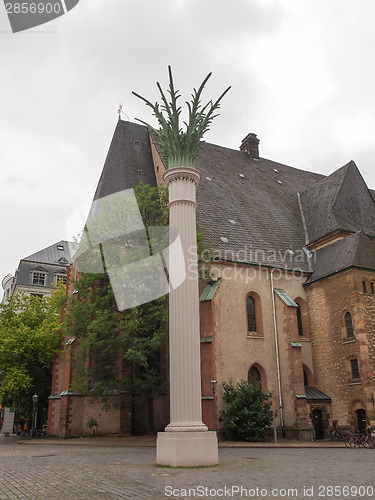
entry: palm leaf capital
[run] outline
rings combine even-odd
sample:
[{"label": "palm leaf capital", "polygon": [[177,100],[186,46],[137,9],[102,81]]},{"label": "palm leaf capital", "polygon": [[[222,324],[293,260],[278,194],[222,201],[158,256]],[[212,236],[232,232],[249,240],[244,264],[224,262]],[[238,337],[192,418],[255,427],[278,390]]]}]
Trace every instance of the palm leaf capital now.
[{"label": "palm leaf capital", "polygon": [[168,66],[169,80],[169,88],[167,93],[170,99],[169,101],[159,82],[156,83],[161,96],[162,106],[157,103],[153,104],[148,100],[135,92],[132,92],[135,96],[144,101],[146,105],[153,109],[153,114],[157,119],[161,129],[157,130],[146,122],[139,119],[135,119],[148,127],[154,133],[156,142],[160,148],[170,168],[181,166],[195,167],[196,158],[198,158],[203,136],[208,130],[214,118],[219,115],[214,113],[220,106],[221,101],[231,87],[227,88],[214,103],[211,99],[206,105],[202,106],[201,101],[201,95],[206,84],[212,73],[207,75],[197,90],[194,88],[191,97],[191,102],[187,102],[189,120],[188,123],[184,122],[186,128],[185,131],[180,127],[179,120],[181,112],[181,107],[176,103],[180,97],[179,91],[175,89],[171,66]]}]

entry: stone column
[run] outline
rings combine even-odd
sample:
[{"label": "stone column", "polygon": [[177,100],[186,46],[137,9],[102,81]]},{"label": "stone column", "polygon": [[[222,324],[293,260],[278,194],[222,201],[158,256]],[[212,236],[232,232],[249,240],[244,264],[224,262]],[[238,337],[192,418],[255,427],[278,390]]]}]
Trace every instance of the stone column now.
[{"label": "stone column", "polygon": [[[158,433],[157,448],[157,463],[172,466],[186,466],[213,465],[218,463],[218,452],[216,432],[208,432],[207,427],[202,423],[199,312],[198,270],[196,246],[196,188],[200,179],[200,173],[195,168],[179,167],[165,171],[164,179],[169,188],[170,228],[175,230],[180,238],[185,262],[182,262],[179,246],[175,244],[173,230],[171,234],[169,256],[169,270],[171,290],[169,296],[170,404],[170,414],[171,420],[164,433]],[[185,271],[186,276],[181,285],[174,289],[172,284],[178,280]]]}]

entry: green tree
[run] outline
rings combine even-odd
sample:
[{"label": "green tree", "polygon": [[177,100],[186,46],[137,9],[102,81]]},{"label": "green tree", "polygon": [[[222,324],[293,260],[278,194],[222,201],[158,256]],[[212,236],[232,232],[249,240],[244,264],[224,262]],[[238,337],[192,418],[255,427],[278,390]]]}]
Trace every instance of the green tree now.
[{"label": "green tree", "polygon": [[65,294],[65,289],[64,285],[59,285],[51,296],[38,297],[21,293],[12,296],[7,304],[1,306],[0,311],[0,396],[2,404],[26,416],[32,416],[32,397],[35,393],[39,396],[38,403],[39,411],[46,415],[51,387],[52,367],[54,355],[58,347],[62,331],[60,320],[61,307]]},{"label": "green tree", "polygon": [[259,382],[255,382],[242,381],[234,385],[232,380],[227,383],[223,383],[224,394],[223,398],[226,405],[225,409],[220,413],[220,421],[222,421],[229,437],[235,439],[250,441],[263,441],[270,429],[273,419],[271,393],[263,390]]},{"label": "green tree", "polygon": [[126,311],[119,311],[107,273],[91,274],[86,273],[81,275],[75,284],[77,294],[70,297],[64,321],[64,328],[66,333],[75,337],[74,349],[72,351],[74,367],[74,390],[89,393],[94,397],[101,397],[105,401],[107,396],[116,391],[151,395],[159,384],[159,355],[167,335],[167,315],[166,298],[162,297],[146,304],[140,305]]},{"label": "green tree", "polygon": [[[160,351],[166,343],[168,318],[167,300],[165,296],[124,311],[119,312],[108,274],[104,273],[81,273],[75,284],[76,293],[69,298],[64,321],[65,332],[76,339],[73,350],[74,374],[73,388],[106,401],[107,396],[119,390],[131,395],[137,394],[152,395],[160,385]],[[140,183],[135,190],[138,206],[142,216],[151,250],[149,228],[153,226],[166,226],[168,222],[168,192],[166,188],[158,188]],[[117,245],[117,252],[121,251],[122,239]],[[104,224],[99,218],[98,224]]]}]

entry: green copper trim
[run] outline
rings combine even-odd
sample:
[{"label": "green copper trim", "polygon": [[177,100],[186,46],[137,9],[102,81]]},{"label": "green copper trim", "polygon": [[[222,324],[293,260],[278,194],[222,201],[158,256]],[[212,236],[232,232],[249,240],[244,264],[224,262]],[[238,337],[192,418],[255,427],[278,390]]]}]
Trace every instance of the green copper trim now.
[{"label": "green copper trim", "polygon": [[283,289],[279,289],[275,288],[274,290],[276,294],[280,297],[287,306],[298,307],[298,304],[289,296],[287,292],[286,293]]},{"label": "green copper trim", "polygon": [[217,290],[221,280],[219,277],[217,281],[211,281],[207,283],[201,295],[199,300],[202,302],[203,301],[208,301],[212,300]]}]

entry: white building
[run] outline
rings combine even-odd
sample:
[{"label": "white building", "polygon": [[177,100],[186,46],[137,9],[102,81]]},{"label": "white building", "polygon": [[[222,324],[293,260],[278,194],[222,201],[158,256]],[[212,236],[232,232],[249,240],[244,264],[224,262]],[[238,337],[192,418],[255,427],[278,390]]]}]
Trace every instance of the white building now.
[{"label": "white building", "polygon": [[6,303],[10,296],[20,291],[29,294],[39,296],[50,295],[55,285],[60,281],[66,284],[67,274],[67,267],[71,262],[71,250],[69,242],[63,240],[24,258],[20,262],[14,276],[9,274],[2,280],[2,285],[4,292],[2,303]]}]

